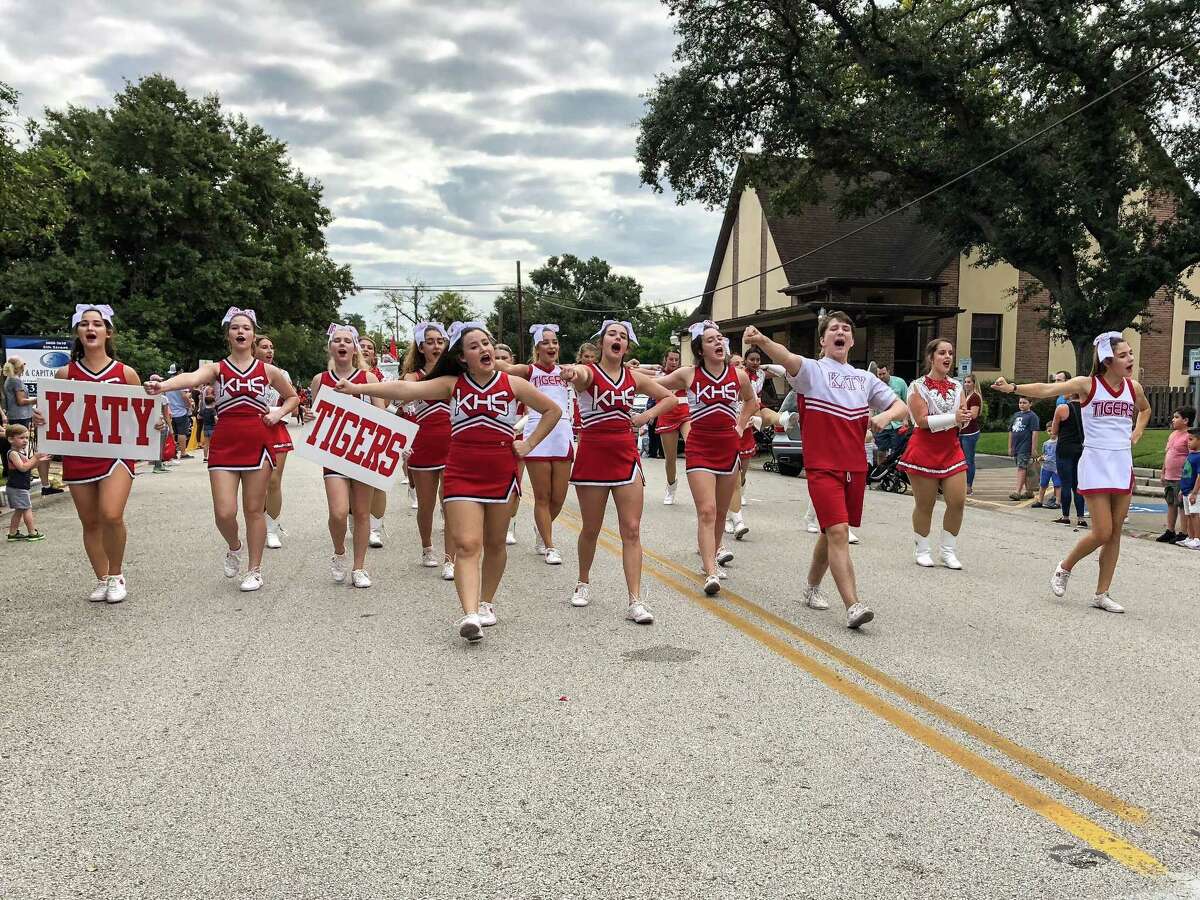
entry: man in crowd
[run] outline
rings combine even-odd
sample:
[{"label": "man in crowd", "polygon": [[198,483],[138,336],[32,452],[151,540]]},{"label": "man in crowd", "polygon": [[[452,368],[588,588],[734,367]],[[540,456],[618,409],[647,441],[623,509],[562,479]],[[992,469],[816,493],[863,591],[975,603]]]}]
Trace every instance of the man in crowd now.
[{"label": "man in crowd", "polygon": [[[877,460],[885,458],[894,448],[898,430],[903,423],[898,420],[890,423],[886,428],[875,435],[876,455]],[[904,380],[891,374],[888,364],[877,365],[876,374],[880,381],[889,387],[901,401],[906,401],[908,388]]]}]

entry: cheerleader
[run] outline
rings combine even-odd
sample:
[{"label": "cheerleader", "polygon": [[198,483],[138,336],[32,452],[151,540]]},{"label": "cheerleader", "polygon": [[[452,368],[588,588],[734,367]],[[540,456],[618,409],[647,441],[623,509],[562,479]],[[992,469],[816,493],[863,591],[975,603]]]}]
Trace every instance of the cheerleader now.
[{"label": "cheerleader", "polygon": [[[677,482],[677,466],[679,437],[682,437],[686,444],[691,427],[686,388],[680,388],[674,392],[679,399],[676,406],[659,416],[655,423],[655,432],[662,437],[667,485],[663,501],[663,505],[674,505]],[[663,358],[662,373],[664,377],[669,376],[681,367],[681,359],[679,351],[673,348],[667,351]]]},{"label": "cheerleader", "polygon": [[[509,520],[508,502],[520,491],[516,463],[550,434],[562,414],[558,406],[523,379],[496,370],[495,344],[481,322],[455,323],[451,326],[447,348],[425,379],[418,383],[412,381],[362,385],[341,381],[338,391],[404,401],[450,404],[452,426],[443,484],[447,534],[452,534],[457,553],[454,581],[464,614],[458,633],[472,643],[482,638],[482,628],[496,624],[495,595],[505,568],[507,553],[505,538]],[[527,439],[516,439],[514,431],[518,401],[541,415],[537,426]]]},{"label": "cheerleader", "polygon": [[[520,506],[520,494],[515,494],[510,502],[510,519],[505,541],[507,546],[511,546],[517,543],[516,532],[516,519]],[[495,346],[495,354],[497,366],[501,371],[509,371],[505,366],[511,367],[515,362],[511,346],[498,342]],[[523,405],[518,404],[518,418],[514,426],[514,436],[519,437],[523,436],[527,413]],[[525,465],[524,459],[518,459],[517,466],[518,483],[523,484]]]},{"label": "cheerleader", "polygon": [[728,575],[722,566],[733,560],[733,554],[721,545],[723,523],[737,482],[741,433],[754,409],[754,394],[745,373],[727,364],[727,348],[718,326],[710,320],[688,326],[693,356],[699,364],[678,368],[658,379],[657,383],[669,390],[685,389],[692,424],[686,456],[686,472],[697,515],[698,546],[706,579],[704,589],[707,594],[716,594],[720,589],[720,579]]},{"label": "cheerleader", "polygon": [[[585,342],[577,349],[575,360],[576,364],[583,364],[587,365],[594,364],[599,359],[599,349],[595,343]],[[578,443],[582,425],[579,405],[577,402],[572,404],[573,412],[572,423],[574,443]]]},{"label": "cheerleader", "polygon": [[[383,548],[384,525],[383,520],[386,512],[388,493],[378,489],[373,489],[369,522],[369,547],[374,548]],[[359,346],[365,370],[375,378],[377,382],[382,382],[386,379],[378,364],[377,352],[374,341],[369,336],[359,336]]]},{"label": "cheerleader", "polygon": [[[448,527],[444,532],[444,558],[439,563],[432,546],[433,521],[449,450],[451,431],[450,408],[448,399],[429,400],[417,399],[410,405],[411,413],[419,429],[408,460],[411,482],[416,495],[418,530],[422,548],[421,565],[430,568],[442,567],[442,579],[449,581],[454,579],[455,552],[452,533]],[[445,350],[447,337],[444,326],[436,322],[421,322],[414,327],[412,340],[404,361],[404,382],[415,383],[427,379]]]},{"label": "cheerleader", "polygon": [[[253,350],[257,322],[254,311],[230,307],[221,321],[230,353],[225,359],[163,381],[146,383],[145,388],[151,396],[177,389],[196,389],[214,383],[218,420],[210,442],[208,465],[216,525],[228,547],[222,570],[228,579],[239,576],[246,549],[240,538],[237,517],[238,491],[241,487],[248,550],[248,568],[240,582],[241,591],[258,591],[262,586],[261,562],[266,539],[265,506],[270,472],[275,466],[276,425],[295,409],[299,400],[291,383],[279,369],[254,357]],[[283,404],[272,411],[267,389],[276,390]]]},{"label": "cheerleader", "polygon": [[1120,332],[1107,332],[1094,339],[1092,374],[1054,383],[1011,384],[1001,377],[992,385],[995,390],[1037,399],[1076,394],[1082,397],[1081,410],[1085,445],[1078,466],[1078,492],[1085,496],[1092,515],[1092,526],[1057,567],[1049,582],[1054,596],[1062,598],[1076,563],[1100,549],[1098,582],[1091,606],[1113,613],[1123,613],[1125,608],[1108,596],[1120,551],[1122,528],[1131,503],[1133,487],[1132,446],[1140,440],[1152,413],[1141,384],[1131,378],[1135,370],[1134,352]]},{"label": "cheerleader", "polygon": [[[127,536],[124,513],[134,478],[135,462],[130,460],[65,456],[62,460],[62,477],[69,490],[81,524],[84,548],[97,580],[87,599],[92,602],[120,603],[127,597],[127,585],[122,571]],[[54,378],[96,383],[142,384],[136,371],[113,358],[113,310],[108,305],[77,305],[71,321],[74,337],[69,364],[55,372]],[[35,425],[43,425],[41,413],[33,415]],[[162,428],[164,423],[157,421],[155,427]]]},{"label": "cheerleader", "polygon": [[[500,366],[502,370],[526,379],[538,390],[555,402],[563,413],[548,437],[524,459],[533,489],[535,529],[538,535],[535,549],[549,565],[562,565],[562,556],[554,545],[553,525],[565,502],[574,457],[572,437],[572,391],[563,376],[559,360],[558,324],[534,324],[529,330],[533,340],[533,363],[520,365]],[[525,420],[524,433],[527,438],[537,426],[540,415],[532,409]]]},{"label": "cheerleader", "polygon": [[916,563],[923,567],[934,567],[929,540],[933,510],[940,489],[945,502],[939,556],[943,566],[958,571],[962,566],[956,555],[956,541],[962,522],[967,490],[967,464],[958,436],[958,428],[970,421],[961,386],[949,377],[954,358],[954,346],[949,340],[934,339],[926,346],[925,357],[929,370],[927,374],[913,382],[908,391],[907,402],[914,427],[913,433],[897,467],[908,474],[915,501],[912,517]]},{"label": "cheerleader", "polygon": [[[275,436],[274,450],[276,462],[275,468],[271,470],[266,503],[265,517],[267,530],[266,547],[270,549],[278,549],[282,547],[281,539],[286,533],[278,523],[282,505],[282,479],[288,453],[294,449],[285,420],[281,419],[274,428]],[[272,339],[266,335],[258,335],[255,339],[254,356],[267,365],[274,365],[275,351]],[[272,386],[265,391],[267,401],[273,410],[280,405],[280,395]],[[280,369],[284,377],[291,383],[290,375],[286,370]]]},{"label": "cheerleader", "polygon": [[[600,362],[564,367],[563,377],[573,386],[580,409],[581,431],[570,482],[575,486],[583,524],[577,542],[579,577],[571,599],[572,606],[585,607],[590,602],[590,570],[610,493],[615,504],[622,543],[622,561],[628,593],[626,618],[639,624],[652,624],[653,616],[640,599],[642,559],[640,524],[643,507],[644,481],[635,435],[637,430],[677,403],[674,395],[645,374],[633,371],[622,363],[630,345],[638,343],[631,324],[626,321],[605,320],[599,332]],[[658,401],[654,407],[636,415],[632,414],[634,398],[640,392]]]},{"label": "cheerleader", "polygon": [[730,514],[725,523],[725,532],[734,535],[736,540],[742,540],[749,531],[749,527],[744,521],[742,511],[744,490],[751,462],[758,453],[756,434],[765,424],[770,427],[781,421],[778,414],[762,405],[760,398],[768,375],[783,377],[785,373],[782,367],[774,364],[764,364],[762,352],[757,347],[749,347],[738,361],[737,366],[745,373],[755,397],[755,410],[741,436],[739,450],[739,477],[729,508]]},{"label": "cheerleader", "polygon": [[[335,583],[344,584],[347,574],[345,541],[348,515],[353,517],[353,566],[350,572],[351,582],[355,588],[370,588],[372,583],[364,567],[370,536],[373,487],[328,469],[323,469],[324,483],[328,509],[328,528],[333,544],[334,554],[331,561],[331,574]],[[328,368],[312,379],[310,389],[314,402],[322,389],[335,389],[342,380],[355,385],[377,384],[380,380],[368,369],[360,349],[358,331],[353,325],[330,324],[327,333]],[[380,409],[385,407],[384,401],[365,398]]]}]

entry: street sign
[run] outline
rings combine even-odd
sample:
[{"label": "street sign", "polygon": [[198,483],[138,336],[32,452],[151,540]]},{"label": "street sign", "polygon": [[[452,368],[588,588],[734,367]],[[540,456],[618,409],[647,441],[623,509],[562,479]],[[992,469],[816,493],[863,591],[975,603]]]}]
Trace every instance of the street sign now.
[{"label": "street sign", "polygon": [[1200,349],[1193,349],[1189,351],[1189,364],[1188,369],[1190,377],[1195,378],[1200,378]]},{"label": "street sign", "polygon": [[957,373],[960,378],[962,378],[971,373],[973,360],[969,357],[964,358],[959,358],[957,366]]}]

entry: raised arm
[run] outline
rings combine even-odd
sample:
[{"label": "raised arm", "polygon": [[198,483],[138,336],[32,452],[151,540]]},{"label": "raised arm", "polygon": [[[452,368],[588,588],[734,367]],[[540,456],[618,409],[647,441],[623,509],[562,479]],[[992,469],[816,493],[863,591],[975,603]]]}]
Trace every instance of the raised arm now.
[{"label": "raised arm", "polygon": [[202,366],[193,372],[181,373],[165,380],[152,381],[146,382],[144,386],[147,393],[152,396],[179,389],[194,389],[211,383],[219,376],[219,363],[210,363]]},{"label": "raised arm", "polygon": [[743,342],[758,347],[770,357],[773,362],[783,367],[786,374],[794,377],[800,370],[804,361],[804,357],[793,353],[784,346],[772,340],[752,326],[747,326],[743,334]]},{"label": "raised arm", "polygon": [[509,382],[517,399],[531,409],[541,413],[540,421],[528,438],[520,438],[514,441],[514,452],[520,457],[524,457],[542,441],[556,426],[562,415],[562,409],[551,399],[535,388],[524,378],[510,375]]},{"label": "raised arm", "polygon": [[514,375],[527,381],[530,377],[532,369],[532,364],[522,364],[508,363],[502,360],[496,359],[493,364],[497,370],[505,373],[511,376]]},{"label": "raised arm", "polygon": [[631,424],[633,428],[638,429],[663,413],[675,407],[679,399],[674,393],[653,379],[634,370],[635,388],[657,402],[645,411],[631,418]]},{"label": "raised arm", "polygon": [[590,387],[592,380],[591,370],[587,365],[569,364],[561,367],[563,377],[573,388],[578,393],[582,393]]},{"label": "raised arm", "polygon": [[1003,393],[1013,393],[1033,399],[1047,399],[1056,397],[1062,394],[1079,394],[1085,396],[1089,393],[1091,386],[1091,375],[1081,375],[1064,382],[1040,383],[1033,382],[1018,385],[1008,381],[1003,377],[998,378],[991,386],[993,390]]},{"label": "raised arm", "polygon": [[688,390],[691,386],[695,371],[695,366],[682,366],[668,374],[655,378],[656,383],[669,391]]},{"label": "raised arm", "polygon": [[377,383],[353,384],[346,380],[338,381],[337,392],[358,396],[368,396],[403,402],[418,401],[425,401],[429,402],[448,399],[452,393],[456,379],[452,376],[445,376],[434,379],[417,381],[397,381]]},{"label": "raised arm", "polygon": [[1061,404],[1056,408],[1048,427],[1048,432],[1052,437],[1057,438],[1061,423],[1066,419],[1069,414],[1069,404]]}]

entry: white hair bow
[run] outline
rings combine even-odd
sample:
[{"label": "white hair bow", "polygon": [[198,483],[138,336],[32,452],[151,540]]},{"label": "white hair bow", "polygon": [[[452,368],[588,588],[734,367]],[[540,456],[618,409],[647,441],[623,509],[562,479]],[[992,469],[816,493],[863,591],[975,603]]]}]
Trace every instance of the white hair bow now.
[{"label": "white hair bow", "polygon": [[1095,338],[1093,343],[1097,350],[1099,361],[1105,361],[1113,357],[1112,344],[1121,342],[1124,338],[1121,332],[1112,331],[1104,333]]},{"label": "white hair bow", "polygon": [[695,339],[701,336],[706,329],[711,328],[719,330],[718,326],[711,320],[703,320],[705,321],[690,324],[688,327],[688,332],[691,339]]},{"label": "white hair bow", "polygon": [[327,345],[331,344],[334,334],[339,331],[345,331],[350,333],[355,347],[359,347],[360,336],[355,326],[349,324],[333,323],[329,327],[327,331]]},{"label": "white hair bow", "polygon": [[414,326],[413,333],[413,344],[420,344],[424,342],[426,338],[426,334],[429,329],[436,329],[445,339],[447,336],[447,329],[440,323],[435,321],[419,322]]},{"label": "white hair bow", "polygon": [[241,309],[231,305],[226,312],[222,320],[222,326],[226,325],[236,316],[241,315],[249,318],[254,325],[257,326],[256,316],[254,310],[250,309]]},{"label": "white hair bow", "polygon": [[593,338],[599,338],[611,325],[620,325],[625,328],[630,343],[634,345],[638,345],[638,341],[634,332],[631,322],[624,320],[605,320],[599,329],[593,336]]},{"label": "white hair bow", "polygon": [[485,324],[478,321],[470,321],[466,322],[456,322],[452,323],[449,329],[448,342],[448,348],[453,347],[465,332],[475,329],[486,330]]},{"label": "white hair bow", "polygon": [[535,324],[530,326],[529,332],[533,338],[534,345],[540,344],[545,336],[545,332],[559,333],[560,329],[559,325],[555,324]]},{"label": "white hair bow", "polygon": [[71,327],[74,328],[81,322],[83,316],[86,312],[93,311],[99,312],[103,320],[111,326],[114,314],[111,306],[100,304],[77,304],[71,322]]}]

